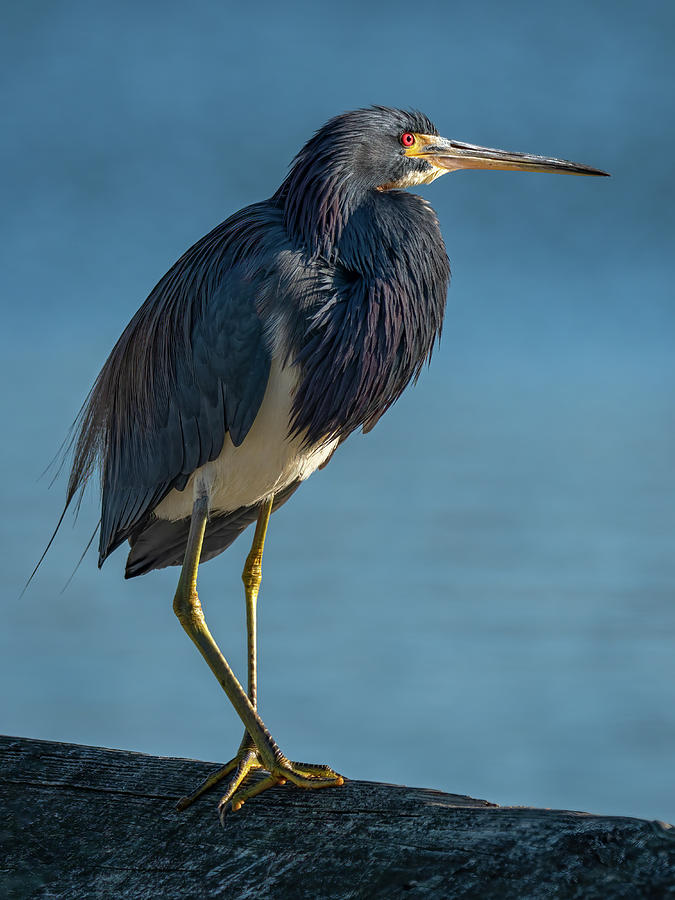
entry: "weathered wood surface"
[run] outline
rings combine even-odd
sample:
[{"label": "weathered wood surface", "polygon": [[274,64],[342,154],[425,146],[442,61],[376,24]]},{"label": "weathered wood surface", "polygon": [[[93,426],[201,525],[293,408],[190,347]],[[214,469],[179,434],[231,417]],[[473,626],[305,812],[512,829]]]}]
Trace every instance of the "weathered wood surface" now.
[{"label": "weathered wood surface", "polygon": [[530,808],[498,807],[480,800],[433,791],[351,780],[341,788],[310,792],[287,786],[267,791],[219,825],[212,792],[183,814],[174,811],[175,801],[215,766],[210,763],[0,736],[0,897],[7,898],[199,898],[419,898],[648,898],[675,897],[675,827],[639,819]]}]

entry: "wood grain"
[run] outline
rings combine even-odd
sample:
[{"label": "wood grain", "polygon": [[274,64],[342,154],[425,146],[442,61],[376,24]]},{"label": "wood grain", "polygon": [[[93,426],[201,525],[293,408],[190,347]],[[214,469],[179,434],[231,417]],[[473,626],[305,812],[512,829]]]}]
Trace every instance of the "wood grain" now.
[{"label": "wood grain", "polygon": [[175,812],[175,801],[204,777],[216,764],[20,738],[0,737],[0,897],[5,898],[228,898],[456,898],[675,898],[675,827],[628,817],[590,815],[577,812],[496,806],[485,801],[429,790],[349,780],[342,788],[310,792],[287,786],[269,790],[219,825],[215,808],[218,793],[207,795],[184,813]]}]

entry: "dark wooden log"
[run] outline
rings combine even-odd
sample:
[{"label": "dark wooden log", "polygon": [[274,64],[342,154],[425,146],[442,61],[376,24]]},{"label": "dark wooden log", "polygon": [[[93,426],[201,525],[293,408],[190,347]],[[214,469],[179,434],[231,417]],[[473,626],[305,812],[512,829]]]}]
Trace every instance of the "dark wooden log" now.
[{"label": "dark wooden log", "polygon": [[214,768],[214,764],[59,743],[0,737],[0,898],[209,898],[446,898],[654,898],[675,897],[675,827],[633,818],[495,805],[467,797],[385,784],[350,781],[340,788],[311,792],[288,786],[272,789],[229,816],[221,829],[216,812],[217,793],[208,794],[184,813],[175,812],[175,801]]}]

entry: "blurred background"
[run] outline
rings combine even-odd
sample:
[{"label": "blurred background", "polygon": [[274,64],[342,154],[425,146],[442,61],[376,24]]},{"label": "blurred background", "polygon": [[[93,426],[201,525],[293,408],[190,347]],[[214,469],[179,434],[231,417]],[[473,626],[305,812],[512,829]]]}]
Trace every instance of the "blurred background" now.
[{"label": "blurred background", "polygon": [[[152,286],[184,249],[232,212],[275,191],[293,155],[316,127],[338,111],[373,103],[422,108],[444,135],[470,142],[573,159],[612,172],[612,180],[486,172],[458,173],[421,190],[438,211],[453,270],[444,337],[430,368],[366,439],[356,434],[271,522],[260,603],[260,700],[262,716],[289,757],[327,762],[348,776],[433,787],[508,803],[675,819],[675,504],[673,391],[675,186],[672,163],[675,5],[663,2],[435,3],[249,4],[198,1],[191,4],[38,2],[6,6],[1,34],[0,255],[2,423],[1,469],[2,625],[0,629],[0,729],[6,733],[224,761],[237,749],[242,729],[220,689],[173,616],[174,569],[124,583],[122,549],[98,572],[90,551],[67,590],[61,593],[98,519],[95,496],[86,500],[74,529],[69,516],[28,593],[16,599],[59,518],[66,481],[38,477],[54,456],[111,347]],[[200,591],[213,632],[236,671],[244,674],[244,604],[240,576],[250,533],[202,570]]]}]

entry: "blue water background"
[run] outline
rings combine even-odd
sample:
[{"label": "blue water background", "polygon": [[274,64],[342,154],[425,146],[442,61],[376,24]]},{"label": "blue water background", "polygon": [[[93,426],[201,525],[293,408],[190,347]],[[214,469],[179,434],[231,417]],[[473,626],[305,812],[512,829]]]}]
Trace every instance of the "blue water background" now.
[{"label": "blue water background", "polygon": [[[91,552],[65,593],[60,593],[98,519],[94,497],[86,500],[74,530],[68,518],[33,585],[20,602],[15,599],[60,514],[65,480],[37,479],[57,450],[112,344],[155,282],[188,245],[240,206],[272,194],[300,143],[332,113],[373,102],[423,108],[447,137],[565,157],[610,170],[612,180],[460,172],[422,190],[438,211],[453,267],[445,334],[431,367],[368,437],[354,436],[271,522],[260,607],[260,701],[262,714],[288,756],[329,762],[349,776],[436,787],[511,804],[574,808],[675,820],[675,372],[673,111],[675,4],[661,2],[427,3],[313,4],[38,3],[5,5],[0,50],[0,298],[2,623],[0,627],[0,730],[10,733],[217,760],[229,759],[241,736],[238,720],[171,612],[176,569],[124,583],[122,550],[98,572]],[[244,672],[244,613],[240,577],[248,536],[203,569],[199,583],[208,618],[236,672]]]}]

